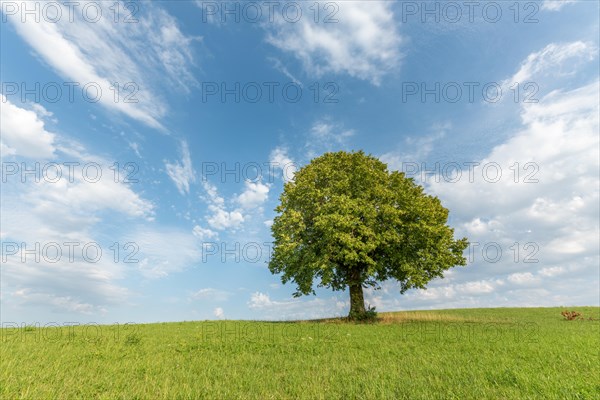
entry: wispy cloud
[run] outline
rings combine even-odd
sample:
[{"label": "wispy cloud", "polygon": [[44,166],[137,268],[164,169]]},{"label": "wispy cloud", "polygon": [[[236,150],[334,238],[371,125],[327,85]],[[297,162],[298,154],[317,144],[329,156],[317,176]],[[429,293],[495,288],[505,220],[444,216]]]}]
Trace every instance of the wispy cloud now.
[{"label": "wispy cloud", "polygon": [[261,318],[281,320],[282,319],[310,319],[337,316],[347,313],[347,302],[341,300],[336,297],[328,298],[313,298],[309,300],[295,298],[280,300],[273,300],[269,294],[261,292],[253,292],[247,303],[249,309],[260,313]]},{"label": "wispy cloud", "polygon": [[165,162],[165,166],[167,174],[175,184],[179,192],[183,195],[189,194],[190,188],[190,184],[195,181],[195,172],[192,165],[191,157],[188,145],[186,141],[182,141],[180,144],[181,157],[181,161],[177,161],[173,163]]},{"label": "wispy cloud", "polygon": [[343,123],[335,121],[330,117],[326,116],[315,121],[309,130],[309,134],[306,142],[307,158],[311,159],[319,155],[324,152],[333,151],[346,150],[348,146],[348,139],[355,135],[355,131],[344,127]]},{"label": "wispy cloud", "polygon": [[[313,18],[305,17],[294,23],[285,20],[280,16],[272,23],[264,24],[267,34],[267,42],[291,55],[300,61],[308,74],[319,77],[325,74],[347,74],[356,78],[369,81],[375,85],[379,85],[385,75],[398,67],[401,59],[400,46],[402,41],[397,28],[392,3],[381,1],[353,1],[349,2],[326,3],[334,6],[336,12],[328,22],[321,21],[315,22]],[[301,4],[303,15],[312,15],[308,7],[314,7],[313,4]],[[325,3],[319,2],[318,7],[323,8]]]},{"label": "wispy cloud", "polygon": [[570,4],[575,3],[575,0],[544,0],[542,3],[541,9],[543,10],[554,11],[558,11],[564,7],[566,5]]},{"label": "wispy cloud", "polygon": [[505,85],[516,83],[523,83],[533,79],[538,80],[546,76],[558,77],[557,76],[574,74],[580,65],[593,59],[597,56],[598,49],[593,44],[579,41],[568,43],[551,43],[538,52],[531,53],[521,64],[519,70],[510,78],[504,81]]},{"label": "wispy cloud", "polygon": [[[137,3],[139,12],[134,21],[113,23],[111,6],[127,10],[122,2],[116,4],[101,2],[82,1],[73,4],[75,11],[70,11],[63,3],[55,3],[61,10],[62,15],[73,15],[72,22],[67,18],[59,18],[57,22],[52,22],[46,17],[37,22],[28,17],[24,23],[19,14],[7,15],[17,32],[35,51],[45,61],[64,79],[76,82],[81,86],[92,84],[100,91],[95,97],[106,108],[117,111],[155,128],[164,129],[160,121],[167,111],[166,105],[158,94],[160,90],[172,86],[187,92],[196,82],[190,70],[194,62],[191,47],[192,38],[185,36],[180,30],[176,20],[165,11],[149,2]],[[101,8],[102,18],[93,24],[85,20],[82,10],[89,2]],[[117,89],[119,94],[115,100]]]},{"label": "wispy cloud", "polygon": [[430,154],[434,150],[435,146],[441,144],[447,133],[453,126],[449,123],[431,126],[431,132],[420,136],[409,136],[404,141],[403,151],[394,151],[383,154],[380,159],[387,164],[390,169],[397,170],[402,170],[403,163],[411,162],[412,163],[419,163],[424,161]]}]

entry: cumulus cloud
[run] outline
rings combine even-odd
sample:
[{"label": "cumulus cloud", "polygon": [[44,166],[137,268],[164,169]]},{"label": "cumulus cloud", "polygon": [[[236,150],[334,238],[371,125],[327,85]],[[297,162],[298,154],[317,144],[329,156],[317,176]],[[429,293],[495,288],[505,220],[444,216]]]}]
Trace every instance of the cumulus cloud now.
[{"label": "cumulus cloud", "polygon": [[18,155],[35,159],[49,159],[53,157],[56,151],[55,134],[51,133],[46,130],[43,118],[53,115],[39,105],[35,105],[31,111],[17,106],[11,102],[2,94],[0,94],[0,100],[2,104],[0,108],[0,144],[3,156],[12,155]]},{"label": "cumulus cloud", "polygon": [[241,226],[245,219],[243,215],[240,211],[236,210],[231,211],[227,211],[221,208],[214,206],[209,206],[209,210],[213,213],[207,220],[210,226],[218,230],[222,230],[232,228],[237,228]]},{"label": "cumulus cloud", "polygon": [[261,182],[252,182],[247,180],[245,183],[245,190],[237,197],[237,201],[243,209],[252,209],[260,206],[268,199],[268,195],[270,188],[270,186]]},{"label": "cumulus cloud", "polygon": [[[477,268],[479,272],[464,273],[464,277],[491,274],[506,278],[509,284],[521,286],[526,284],[542,287],[550,292],[559,284],[551,279],[566,268],[573,268],[577,263],[582,268],[566,279],[570,284],[579,286],[578,293],[587,295],[587,302],[593,301],[597,289],[598,219],[598,172],[599,168],[598,103],[599,85],[597,81],[572,90],[552,92],[540,99],[540,103],[524,105],[521,114],[523,129],[504,143],[494,148],[474,169],[474,176],[483,176],[483,166],[496,163],[504,174],[494,183],[480,179],[470,182],[466,178],[454,183],[442,180],[428,184],[428,190],[439,197],[451,211],[459,235],[467,235],[472,242],[484,243],[497,243],[504,251],[504,262],[486,265],[481,258],[471,268]],[[584,285],[578,281],[586,270],[590,281]],[[539,262],[525,263],[526,259]],[[521,172],[515,176],[515,167]]]},{"label": "cumulus cloud", "polygon": [[204,180],[203,185],[207,195],[204,199],[208,204],[208,210],[210,213],[206,219],[209,225],[213,228],[218,230],[233,229],[239,228],[245,220],[245,218],[240,209],[235,209],[231,211],[227,211],[224,198],[219,195],[216,186]]},{"label": "cumulus cloud", "polygon": [[[525,306],[567,304],[593,304],[597,302],[598,275],[599,211],[597,206],[600,198],[598,172],[600,168],[599,103],[600,83],[596,80],[583,84],[578,79],[577,86],[570,85],[570,89],[551,89],[535,103],[523,103],[518,106],[521,125],[501,144],[494,147],[469,171],[463,169],[460,180],[453,181],[444,177],[427,181],[424,186],[429,193],[437,196],[450,211],[450,221],[455,228],[457,237],[467,236],[472,244],[466,254],[468,266],[447,271],[444,279],[432,281],[426,290],[411,290],[399,301],[385,292],[373,294],[373,299],[389,309],[408,308],[434,308],[488,306]],[[572,73],[580,63],[594,58],[594,47],[582,42],[551,44],[527,57],[512,78],[539,81],[550,74]],[[398,286],[390,283],[388,292],[395,292]]]},{"label": "cumulus cloud", "polygon": [[216,307],[213,312],[214,316],[218,318],[219,319],[223,319],[225,315],[224,316],[224,312],[223,308],[219,307]]}]

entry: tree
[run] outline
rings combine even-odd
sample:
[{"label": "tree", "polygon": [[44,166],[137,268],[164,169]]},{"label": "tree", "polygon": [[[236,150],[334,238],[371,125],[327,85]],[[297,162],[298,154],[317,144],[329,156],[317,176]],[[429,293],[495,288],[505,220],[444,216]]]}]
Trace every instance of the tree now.
[{"label": "tree", "polygon": [[432,278],[443,277],[444,270],[467,263],[462,254],[468,243],[466,238],[454,240],[453,229],[447,226],[448,212],[438,198],[425,194],[423,188],[400,172],[388,171],[386,163],[362,152],[325,153],[296,172],[294,180],[285,184],[272,226],[274,246],[269,268],[272,273],[282,273],[282,283],[293,281],[297,286],[294,296],[314,294],[313,283],[318,278],[318,286],[339,290],[350,289],[350,319],[365,314],[363,287],[379,288],[379,282],[395,278],[400,284],[400,293],[412,288],[423,288]]}]

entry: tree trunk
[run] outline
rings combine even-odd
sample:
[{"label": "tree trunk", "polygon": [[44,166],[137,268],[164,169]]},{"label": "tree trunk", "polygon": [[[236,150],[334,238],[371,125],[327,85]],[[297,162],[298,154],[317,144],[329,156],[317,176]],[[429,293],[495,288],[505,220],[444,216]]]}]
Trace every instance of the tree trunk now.
[{"label": "tree trunk", "polygon": [[354,316],[365,314],[366,311],[364,301],[363,288],[361,283],[356,283],[349,285],[350,293],[350,309],[349,318],[356,317]]}]

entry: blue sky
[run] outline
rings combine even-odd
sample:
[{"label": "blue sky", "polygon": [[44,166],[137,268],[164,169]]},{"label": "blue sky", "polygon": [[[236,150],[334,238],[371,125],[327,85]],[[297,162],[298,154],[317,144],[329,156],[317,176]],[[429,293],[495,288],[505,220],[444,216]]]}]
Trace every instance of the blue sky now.
[{"label": "blue sky", "polygon": [[384,282],[380,291],[366,291],[366,301],[381,311],[469,307],[599,305],[599,266],[598,3],[591,1],[483,2],[470,9],[467,2],[275,2],[271,9],[263,2],[81,2],[71,8],[63,2],[31,3],[27,13],[22,2],[2,1],[1,46],[2,261],[1,278],[2,322],[143,322],[212,319],[290,319],[345,315],[349,308],[348,293],[318,290],[316,295],[293,300],[294,285],[283,285],[266,269],[271,240],[270,225],[284,182],[312,158],[327,151],[363,149],[413,177],[450,209],[450,222],[458,237],[469,237],[468,266],[455,268],[424,290],[412,290],[401,296],[395,281]]}]

